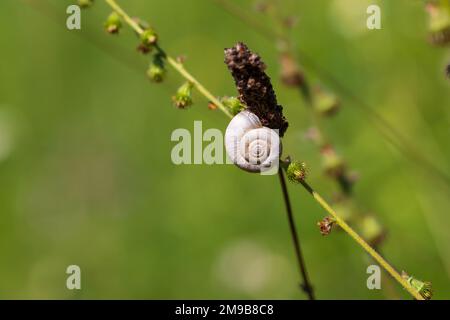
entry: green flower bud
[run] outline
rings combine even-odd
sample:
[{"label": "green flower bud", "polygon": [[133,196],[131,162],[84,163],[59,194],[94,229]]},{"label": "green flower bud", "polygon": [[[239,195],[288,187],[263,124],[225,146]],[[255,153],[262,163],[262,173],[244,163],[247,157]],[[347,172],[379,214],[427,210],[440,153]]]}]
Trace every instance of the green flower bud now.
[{"label": "green flower bud", "polygon": [[147,75],[151,81],[158,83],[163,81],[166,73],[166,70],[164,60],[159,54],[155,55],[147,71]]},{"label": "green flower bud", "polygon": [[93,5],[94,1],[95,0],[78,0],[78,5],[82,8],[87,8]]},{"label": "green flower bud", "polygon": [[120,16],[116,12],[112,12],[108,17],[105,23],[105,28],[107,32],[111,34],[115,34],[119,33],[120,29],[122,28],[122,24]]},{"label": "green flower bud", "polygon": [[240,112],[245,109],[245,106],[241,103],[239,99],[235,97],[224,97],[220,100],[223,104],[230,112],[233,116],[238,114]]},{"label": "green flower bud", "polygon": [[174,103],[176,107],[180,109],[184,109],[192,105],[192,92],[193,84],[190,82],[186,82],[178,89],[176,95],[172,98]]},{"label": "green flower bud", "polygon": [[432,286],[431,282],[427,282],[421,281],[409,275],[403,271],[402,274],[403,279],[405,279],[411,287],[413,287],[424,299],[429,300],[432,298],[433,294]]},{"label": "green flower bud", "polygon": [[142,43],[145,46],[150,47],[155,44],[156,44],[157,40],[157,35],[153,29],[149,28],[148,28],[140,35]]},{"label": "green flower bud", "polygon": [[314,94],[314,107],[316,111],[323,115],[328,116],[330,116],[336,114],[339,109],[340,105],[338,98],[335,95],[320,88],[316,88]]},{"label": "green flower bud", "polygon": [[372,246],[376,246],[380,245],[383,240],[385,239],[386,233],[383,227],[377,219],[372,215],[365,215],[359,222],[359,227],[361,231],[361,234],[366,241]]},{"label": "green flower bud", "polygon": [[342,159],[339,155],[337,155],[334,149],[330,146],[326,146],[321,150],[323,166],[326,174],[332,177],[338,177],[343,174],[343,173],[345,169],[345,165]]},{"label": "green flower bud", "polygon": [[307,170],[305,162],[295,161],[290,163],[287,169],[287,175],[288,179],[292,182],[300,182],[306,179],[307,175]]}]

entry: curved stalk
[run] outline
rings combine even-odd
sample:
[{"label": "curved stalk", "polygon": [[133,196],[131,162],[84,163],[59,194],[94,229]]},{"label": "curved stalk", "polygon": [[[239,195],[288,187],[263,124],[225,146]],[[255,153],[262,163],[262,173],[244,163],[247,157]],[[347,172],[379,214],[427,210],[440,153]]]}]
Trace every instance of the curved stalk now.
[{"label": "curved stalk", "polygon": [[354,240],[376,261],[400,284],[417,300],[425,300],[415,289],[411,287],[408,283],[381,255],[377,252],[356,232],[351,228],[319,194],[305,181],[303,180],[299,183],[309,192],[322,208],[335,218],[337,224]]}]

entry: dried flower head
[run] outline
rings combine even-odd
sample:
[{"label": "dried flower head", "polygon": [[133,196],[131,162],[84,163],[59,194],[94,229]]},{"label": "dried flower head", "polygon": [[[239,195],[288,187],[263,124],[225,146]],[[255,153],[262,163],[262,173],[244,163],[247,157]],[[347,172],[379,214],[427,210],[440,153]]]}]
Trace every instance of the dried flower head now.
[{"label": "dried flower head", "polygon": [[245,44],[239,42],[233,47],[225,50],[225,61],[234,79],[239,95],[239,100],[253,113],[259,118],[263,126],[279,130],[279,135],[282,137],[287,129],[288,123],[283,115],[281,106],[277,104],[277,100],[270,79],[264,71],[266,67],[259,56],[249,50]]},{"label": "dried flower head", "polygon": [[320,233],[323,235],[327,235],[331,233],[332,228],[336,222],[337,221],[333,218],[329,216],[327,216],[322,220],[317,223],[318,227],[319,225]]}]

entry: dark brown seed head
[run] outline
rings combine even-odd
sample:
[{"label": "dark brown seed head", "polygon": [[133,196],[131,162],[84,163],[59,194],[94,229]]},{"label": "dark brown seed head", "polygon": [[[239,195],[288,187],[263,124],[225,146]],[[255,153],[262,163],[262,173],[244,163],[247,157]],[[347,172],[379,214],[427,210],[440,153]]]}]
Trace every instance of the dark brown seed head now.
[{"label": "dark brown seed head", "polygon": [[258,55],[250,51],[244,43],[239,42],[233,47],[225,50],[225,62],[234,79],[239,95],[239,100],[252,112],[257,115],[263,125],[273,129],[278,129],[281,137],[283,136],[288,127],[288,123],[283,115],[281,106],[277,104],[277,100],[270,79],[265,72],[266,66]]}]

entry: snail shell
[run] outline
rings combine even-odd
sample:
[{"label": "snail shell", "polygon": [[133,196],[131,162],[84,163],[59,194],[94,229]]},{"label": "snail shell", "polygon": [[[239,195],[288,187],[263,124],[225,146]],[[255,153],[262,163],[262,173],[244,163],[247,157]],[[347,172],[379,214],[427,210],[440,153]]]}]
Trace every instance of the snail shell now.
[{"label": "snail shell", "polygon": [[257,116],[250,111],[244,110],[235,116],[230,122],[225,133],[225,147],[228,155],[235,165],[248,172],[264,172],[274,168],[278,168],[279,158],[281,151],[281,142],[278,133],[274,130],[263,126]]}]

